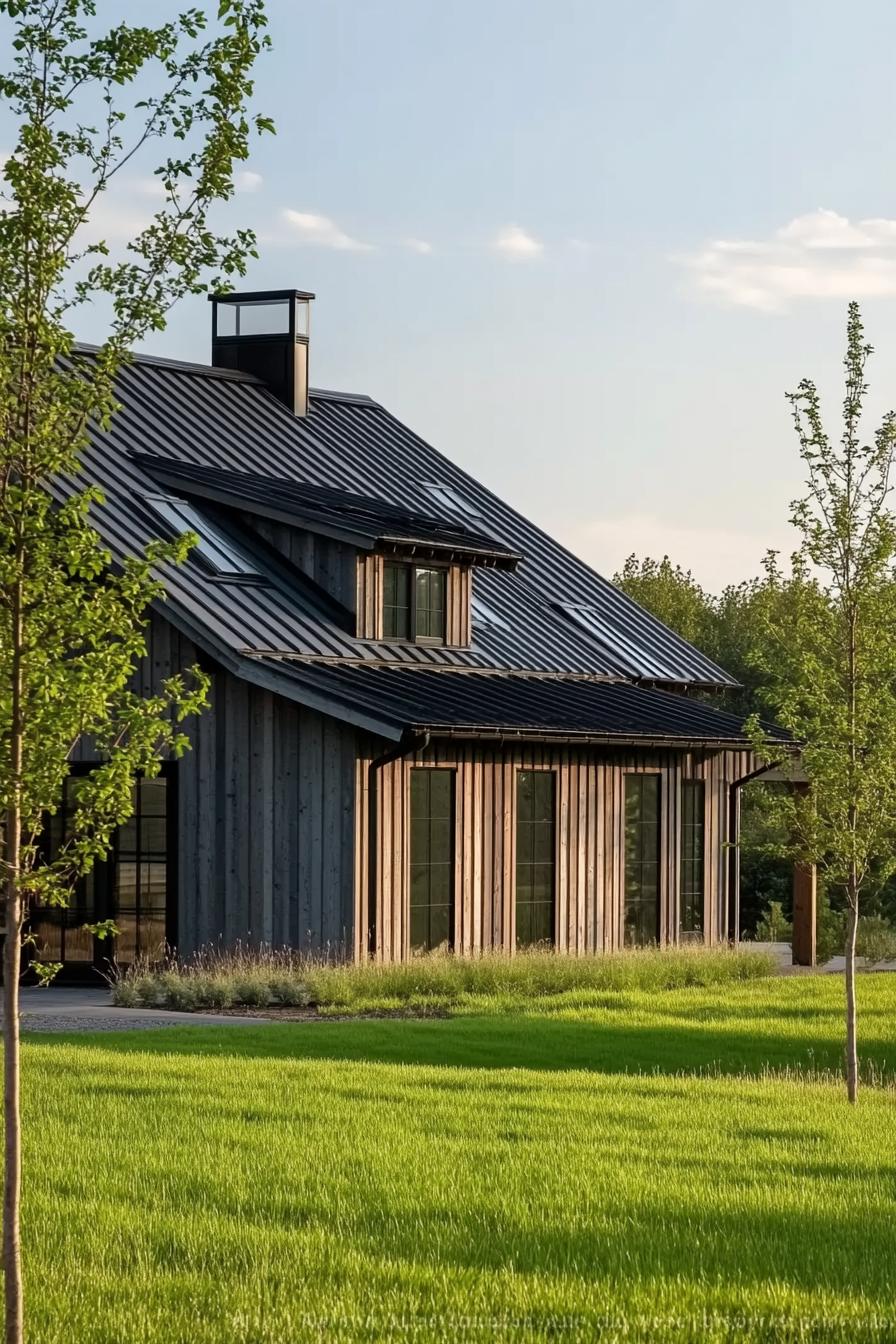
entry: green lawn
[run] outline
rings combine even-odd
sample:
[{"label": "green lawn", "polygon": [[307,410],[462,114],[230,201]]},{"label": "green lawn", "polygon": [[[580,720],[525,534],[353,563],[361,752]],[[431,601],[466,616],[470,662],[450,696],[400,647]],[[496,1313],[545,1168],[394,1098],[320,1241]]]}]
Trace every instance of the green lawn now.
[{"label": "green lawn", "polygon": [[466,1016],[449,1020],[328,1022],[208,1031],[200,1028],[75,1038],[30,1037],[26,1046],[25,1252],[32,1341],[119,1344],[286,1344],[306,1340],[892,1340],[896,1336],[896,1092],[885,1080],[896,1071],[896,975],[860,979],[863,1045],[879,1079],[851,1112],[837,1082],[811,1073],[838,1065],[842,984],[839,977],[761,981],[715,988],[570,996],[527,1015]]}]

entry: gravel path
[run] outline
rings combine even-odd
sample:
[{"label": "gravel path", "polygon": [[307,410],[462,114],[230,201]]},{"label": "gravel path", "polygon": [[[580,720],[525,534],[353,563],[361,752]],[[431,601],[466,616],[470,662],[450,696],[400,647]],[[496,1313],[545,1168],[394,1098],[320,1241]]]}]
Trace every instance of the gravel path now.
[{"label": "gravel path", "polygon": [[183,1028],[217,1026],[240,1028],[270,1020],[259,1017],[242,1017],[211,1013],[191,1013],[146,1009],[119,1009],[111,1005],[109,993],[106,989],[54,987],[44,989],[29,987],[21,990],[21,1030],[25,1033],[81,1033],[105,1031],[128,1031],[166,1028],[174,1026]]},{"label": "gravel path", "polygon": [[23,1033],[72,1033],[108,1031],[126,1031],[165,1028],[173,1026],[189,1027],[209,1024],[192,1020],[190,1015],[179,1013],[175,1021],[168,1017],[158,1017],[151,1014],[137,1019],[129,1010],[125,1015],[106,1011],[103,1015],[73,1014],[21,1014],[21,1029]]}]

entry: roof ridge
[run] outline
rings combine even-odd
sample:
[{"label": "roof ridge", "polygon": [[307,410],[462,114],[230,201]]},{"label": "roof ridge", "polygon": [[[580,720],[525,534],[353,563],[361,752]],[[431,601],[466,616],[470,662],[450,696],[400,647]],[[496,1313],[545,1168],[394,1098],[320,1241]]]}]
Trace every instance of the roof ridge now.
[{"label": "roof ridge", "polygon": [[[133,363],[155,366],[178,372],[250,384],[262,387],[266,385],[264,380],[255,375],[245,371],[222,368],[193,361],[185,361],[141,351],[130,351],[130,358]],[[330,389],[311,387],[308,394],[314,399],[373,405],[380,404],[367,394],[346,392]],[[98,345],[77,340],[73,345],[73,350],[80,353],[95,354],[102,348]]]}]

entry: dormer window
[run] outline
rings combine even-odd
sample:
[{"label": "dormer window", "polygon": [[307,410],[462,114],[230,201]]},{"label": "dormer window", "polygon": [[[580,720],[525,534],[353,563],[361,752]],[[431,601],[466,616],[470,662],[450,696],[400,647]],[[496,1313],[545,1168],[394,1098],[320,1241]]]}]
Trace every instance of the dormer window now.
[{"label": "dormer window", "polygon": [[389,639],[441,644],[446,643],[446,588],[447,572],[444,568],[387,561],[384,566],[383,581],[383,638]]}]

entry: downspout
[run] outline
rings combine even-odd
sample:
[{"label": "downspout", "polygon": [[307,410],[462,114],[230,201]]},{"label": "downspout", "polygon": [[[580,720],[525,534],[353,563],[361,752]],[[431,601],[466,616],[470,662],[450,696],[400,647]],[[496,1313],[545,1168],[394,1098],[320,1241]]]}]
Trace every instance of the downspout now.
[{"label": "downspout", "polygon": [[428,731],[421,734],[403,735],[402,741],[368,763],[368,956],[376,956],[377,934],[377,840],[378,818],[378,776],[383,767],[414,752],[425,750],[429,744],[431,735]]}]

